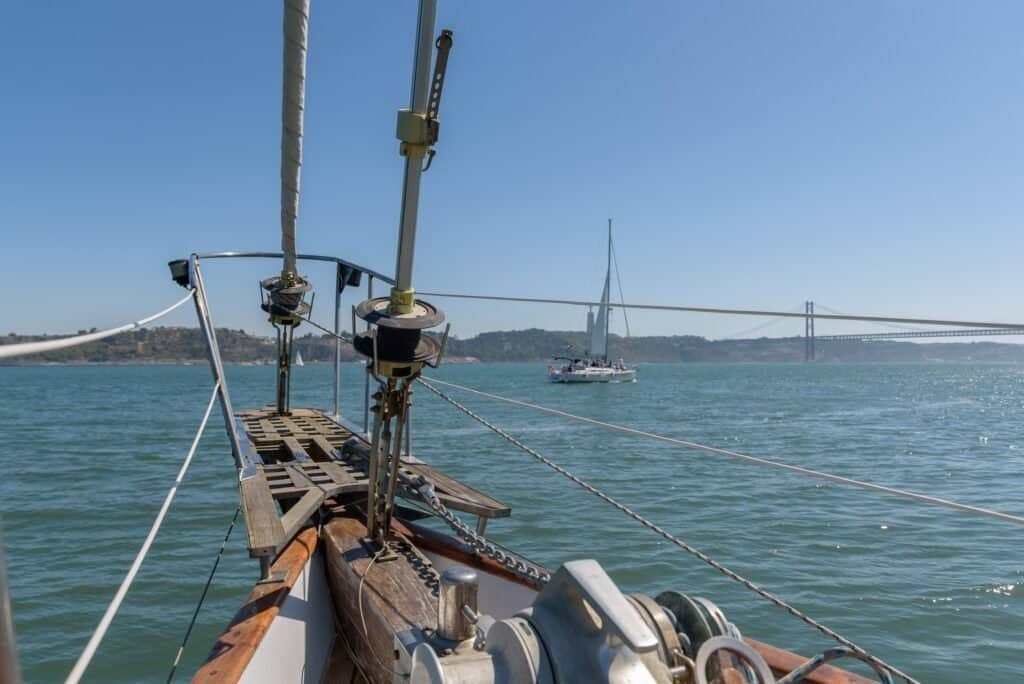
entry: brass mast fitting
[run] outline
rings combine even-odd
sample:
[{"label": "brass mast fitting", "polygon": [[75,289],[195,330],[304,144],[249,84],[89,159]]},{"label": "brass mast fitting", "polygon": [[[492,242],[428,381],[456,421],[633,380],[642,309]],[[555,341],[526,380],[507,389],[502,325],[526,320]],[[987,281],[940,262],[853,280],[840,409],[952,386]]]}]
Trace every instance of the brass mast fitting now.
[{"label": "brass mast fitting", "polygon": [[429,148],[437,142],[439,133],[439,121],[428,118],[427,113],[419,113],[406,109],[400,109],[397,116],[396,137],[401,141],[400,148],[400,155],[413,158],[423,158],[427,155]]},{"label": "brass mast fitting", "polygon": [[412,288],[402,290],[394,286],[390,291],[390,299],[388,312],[393,315],[398,315],[409,314],[413,312],[415,300],[415,290]]}]

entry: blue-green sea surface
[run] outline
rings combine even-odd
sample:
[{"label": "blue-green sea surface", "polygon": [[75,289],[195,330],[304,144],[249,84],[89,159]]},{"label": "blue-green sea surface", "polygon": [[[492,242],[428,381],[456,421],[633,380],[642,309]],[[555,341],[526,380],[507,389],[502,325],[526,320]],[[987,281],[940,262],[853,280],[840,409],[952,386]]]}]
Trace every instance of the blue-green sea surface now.
[{"label": "blue-green sea surface", "polygon": [[[1024,528],[649,441],[462,394],[460,399],[528,444],[707,553],[924,682],[1024,682]],[[1024,515],[1024,367],[1008,365],[644,365],[636,385],[548,385],[543,365],[518,365],[451,365],[434,372],[436,377],[630,427]],[[29,683],[64,679],[128,568],[181,464],[209,397],[212,377],[204,366],[0,367],[0,417],[5,457],[0,500],[21,666]],[[625,591],[656,593],[669,588],[710,597],[748,635],[809,655],[831,644],[826,638],[638,525],[419,388],[414,397],[414,450],[418,456],[511,504],[513,516],[490,525],[488,534],[551,568],[572,558],[597,558]],[[164,681],[237,501],[236,477],[217,411],[170,515],[85,679],[97,682]],[[185,680],[197,667],[258,576],[238,528],[229,546],[178,674]],[[266,405],[273,397],[273,369],[235,366],[228,370],[235,408]],[[311,365],[296,369],[293,405],[330,406],[331,368]],[[349,364],[343,371],[343,409],[361,422],[362,368]]]}]

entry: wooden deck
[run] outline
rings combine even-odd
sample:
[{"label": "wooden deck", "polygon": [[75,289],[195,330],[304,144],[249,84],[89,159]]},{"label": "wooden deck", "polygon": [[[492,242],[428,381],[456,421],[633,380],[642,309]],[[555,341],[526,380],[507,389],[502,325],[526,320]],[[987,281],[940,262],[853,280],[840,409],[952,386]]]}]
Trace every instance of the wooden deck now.
[{"label": "wooden deck", "polygon": [[[277,415],[273,409],[250,409],[237,414],[247,445],[259,460],[255,475],[240,483],[243,510],[245,515],[250,555],[254,557],[275,557],[326,502],[342,503],[355,501],[366,494],[368,488],[369,446],[365,440],[318,410],[298,407],[286,415]],[[468,513],[484,519],[507,517],[511,511],[507,505],[419,461],[403,462],[402,471],[409,475],[422,474],[434,483],[440,500],[451,509]]]}]

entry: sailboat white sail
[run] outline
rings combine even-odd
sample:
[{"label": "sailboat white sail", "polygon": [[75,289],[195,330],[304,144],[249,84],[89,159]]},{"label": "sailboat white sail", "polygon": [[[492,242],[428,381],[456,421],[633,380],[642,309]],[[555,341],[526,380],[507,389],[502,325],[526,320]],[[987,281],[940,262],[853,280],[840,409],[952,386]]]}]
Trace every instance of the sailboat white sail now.
[{"label": "sailboat white sail", "polygon": [[628,368],[620,362],[609,363],[608,352],[608,336],[610,320],[610,285],[612,250],[611,219],[608,221],[608,242],[606,275],[596,318],[591,310],[587,315],[587,342],[586,359],[576,359],[565,357],[555,357],[566,362],[562,367],[549,366],[549,380],[553,382],[569,383],[586,382],[636,382],[636,368]]},{"label": "sailboat white sail", "polygon": [[302,358],[301,351],[297,350],[295,355],[294,366],[303,367],[305,364]]}]

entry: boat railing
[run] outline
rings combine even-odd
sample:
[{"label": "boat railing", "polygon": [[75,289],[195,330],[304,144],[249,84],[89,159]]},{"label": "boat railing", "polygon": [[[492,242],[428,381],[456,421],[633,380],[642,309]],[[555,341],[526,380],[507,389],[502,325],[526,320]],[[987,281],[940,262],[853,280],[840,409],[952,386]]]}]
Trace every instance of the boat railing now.
[{"label": "boat railing", "polygon": [[[227,252],[192,253],[187,260],[174,261],[169,264],[174,278],[180,285],[194,289],[197,316],[214,379],[218,385],[221,410],[239,477],[242,481],[255,474],[259,459],[240,434],[240,428],[234,414],[221,355],[200,264],[203,260],[253,258],[282,259],[282,252]],[[366,274],[366,298],[372,298],[374,282],[378,280],[394,286],[394,278],[364,266],[334,256],[310,254],[297,254],[297,260],[334,263],[336,267],[334,294],[333,334],[335,341],[335,353],[333,365],[333,387],[332,418],[341,420],[340,408],[341,327],[341,297],[347,286],[358,286]],[[370,387],[368,374],[364,380],[362,433],[367,434],[369,426]]]}]

